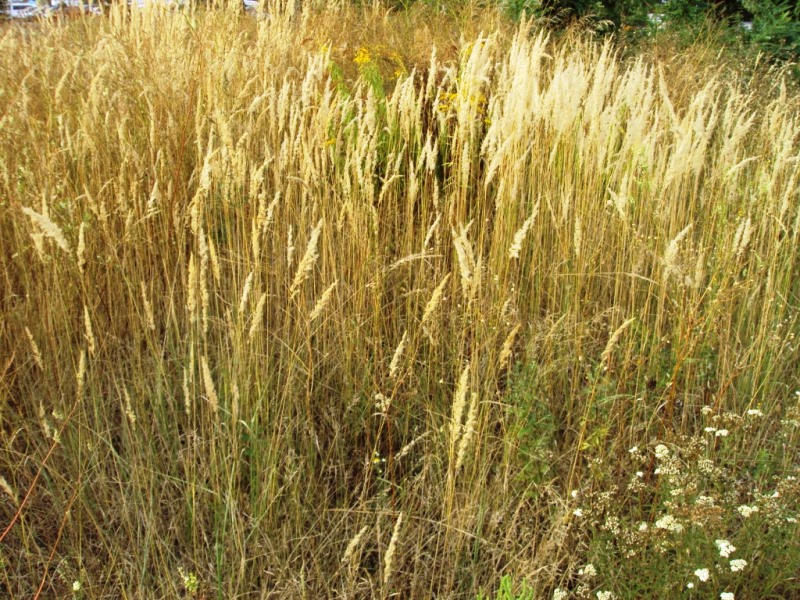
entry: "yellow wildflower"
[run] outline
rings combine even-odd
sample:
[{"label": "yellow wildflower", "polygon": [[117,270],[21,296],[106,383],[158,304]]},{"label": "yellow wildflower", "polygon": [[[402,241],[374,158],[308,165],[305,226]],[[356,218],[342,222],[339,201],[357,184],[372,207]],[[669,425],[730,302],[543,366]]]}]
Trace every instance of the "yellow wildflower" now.
[{"label": "yellow wildflower", "polygon": [[358,51],[353,61],[356,65],[361,66],[369,63],[372,59],[369,50],[365,47],[362,46]]}]

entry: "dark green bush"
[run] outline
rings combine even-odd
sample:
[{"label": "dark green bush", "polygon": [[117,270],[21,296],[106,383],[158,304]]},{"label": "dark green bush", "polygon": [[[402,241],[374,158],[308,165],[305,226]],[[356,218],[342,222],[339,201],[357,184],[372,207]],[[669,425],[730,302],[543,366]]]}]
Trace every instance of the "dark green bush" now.
[{"label": "dark green bush", "polygon": [[753,26],[749,36],[753,43],[771,57],[784,61],[794,61],[800,58],[800,7],[785,0],[744,0],[743,4],[753,15]]},{"label": "dark green bush", "polygon": [[662,2],[651,0],[640,2],[629,0],[501,0],[507,13],[516,20],[524,15],[547,19],[556,27],[566,27],[576,22],[584,22],[594,29],[615,32],[623,31],[630,38],[655,35],[665,30],[682,34],[690,41],[707,31],[710,23],[715,31],[723,36],[721,42],[729,46],[732,42],[751,44],[766,55],[768,59],[780,62],[794,61],[800,58],[800,6],[787,0],[669,0]]}]

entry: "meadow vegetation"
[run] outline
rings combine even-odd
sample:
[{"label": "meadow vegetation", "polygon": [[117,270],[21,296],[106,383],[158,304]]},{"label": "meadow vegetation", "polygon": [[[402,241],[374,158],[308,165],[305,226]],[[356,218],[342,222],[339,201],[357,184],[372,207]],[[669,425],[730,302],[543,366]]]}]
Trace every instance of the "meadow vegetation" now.
[{"label": "meadow vegetation", "polygon": [[800,101],[780,69],[697,46],[631,54],[576,33],[554,37],[532,23],[510,24],[498,11],[473,7],[447,13],[420,6],[404,11],[336,5],[245,17],[235,3],[206,10],[112,9],[102,18],[6,25],[0,31],[0,591],[7,598],[677,598],[784,598],[800,596],[799,480],[800,392],[800,201]]}]

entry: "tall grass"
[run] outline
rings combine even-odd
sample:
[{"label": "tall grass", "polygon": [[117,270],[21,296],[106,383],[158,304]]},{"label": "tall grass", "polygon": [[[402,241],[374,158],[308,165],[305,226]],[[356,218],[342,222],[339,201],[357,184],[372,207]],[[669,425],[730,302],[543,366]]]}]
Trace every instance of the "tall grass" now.
[{"label": "tall grass", "polygon": [[[739,504],[754,504],[789,528],[798,491],[785,479],[797,465],[799,280],[798,102],[775,72],[770,86],[755,90],[721,69],[715,79],[671,78],[675,65],[621,60],[612,46],[572,38],[556,42],[527,25],[476,35],[475,15],[456,46],[431,47],[439,33],[412,16],[366,11],[364,31],[406,33],[406,47],[335,30],[357,14],[345,8],[253,19],[224,7],[202,12],[111,9],[107,18],[4,27],[0,39],[0,417],[2,425],[0,512],[4,524],[0,589],[10,597],[180,597],[469,597],[495,587],[505,573],[524,579],[537,596],[610,590],[633,598],[681,590],[685,580],[630,582],[628,548],[662,577],[664,561],[682,564],[662,534],[664,511],[695,534],[746,531],[731,515]],[[691,515],[715,489],[726,511],[708,525]],[[772,590],[798,592],[792,573],[774,568]],[[776,476],[783,482],[773,513],[760,497]],[[605,564],[600,583],[578,568],[588,559]],[[750,575],[736,590],[764,590],[766,580]],[[703,459],[719,470],[713,483],[697,470]]]}]

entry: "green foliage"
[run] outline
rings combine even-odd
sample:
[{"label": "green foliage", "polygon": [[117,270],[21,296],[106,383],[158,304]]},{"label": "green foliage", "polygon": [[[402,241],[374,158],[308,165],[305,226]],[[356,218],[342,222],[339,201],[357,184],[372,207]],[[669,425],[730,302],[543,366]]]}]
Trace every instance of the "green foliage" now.
[{"label": "green foliage", "polygon": [[791,5],[787,0],[744,0],[743,5],[753,13],[753,26],[750,36],[753,42],[762,50],[776,59],[786,61],[800,59],[800,7]]},{"label": "green foliage", "polygon": [[[681,33],[689,43],[712,24],[717,37],[722,36],[722,41],[727,44],[743,39],[753,44],[772,59],[783,61],[797,60],[800,55],[800,8],[787,0],[738,0],[727,2],[714,2],[710,0],[671,0],[667,2],[636,2],[626,0],[501,0],[505,10],[514,20],[526,15],[547,19],[555,26],[566,26],[579,20],[595,29],[610,31],[624,31],[627,37],[634,39],[643,35],[654,35],[663,30]],[[741,22],[752,17],[752,29],[746,30],[741,26]]]},{"label": "green foliage", "polygon": [[509,575],[504,575],[501,580],[499,588],[494,596],[484,596],[478,593],[477,600],[534,600],[535,596],[534,591],[524,580],[519,586],[515,586],[513,578]]},{"label": "green foliage", "polygon": [[515,443],[514,451],[518,464],[517,479],[527,489],[530,496],[536,496],[539,488],[547,483],[552,470],[557,426],[555,417],[547,402],[538,397],[537,368],[535,364],[529,364],[518,368],[512,376],[509,390],[508,401],[509,422],[513,433],[510,437]]},{"label": "green foliage", "polygon": [[505,13],[512,19],[516,21],[520,20],[523,16],[527,17],[533,16],[537,17],[542,15],[542,5],[540,0],[501,0],[501,5]]},{"label": "green foliage", "polygon": [[663,15],[667,22],[672,26],[685,26],[698,27],[714,10],[715,4],[706,0],[693,1],[689,0],[674,0],[663,5]]},{"label": "green foliage", "polygon": [[514,18],[519,18],[522,14],[526,14],[547,19],[555,25],[567,26],[579,20],[587,24],[593,24],[595,29],[615,30],[623,25],[634,26],[644,26],[649,12],[655,4],[651,1],[637,2],[630,0],[506,0],[504,5],[510,15]]}]

